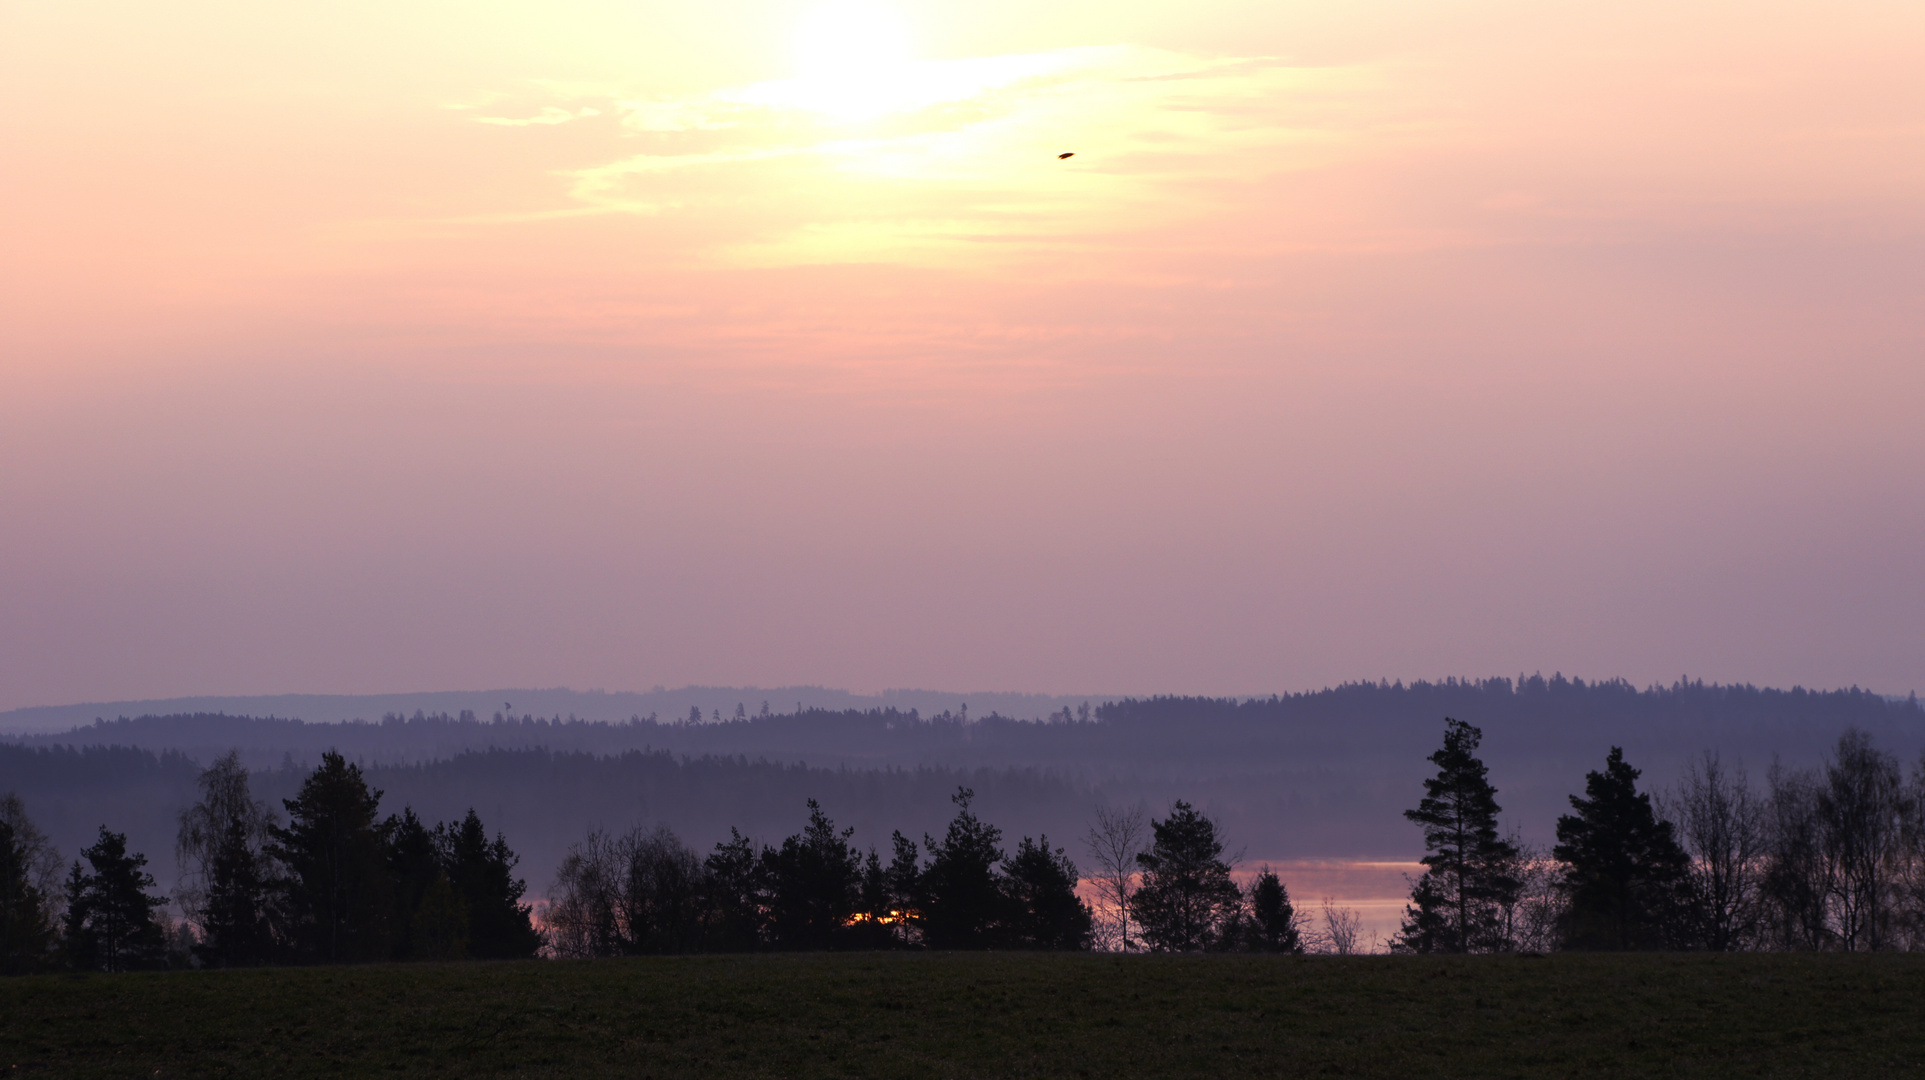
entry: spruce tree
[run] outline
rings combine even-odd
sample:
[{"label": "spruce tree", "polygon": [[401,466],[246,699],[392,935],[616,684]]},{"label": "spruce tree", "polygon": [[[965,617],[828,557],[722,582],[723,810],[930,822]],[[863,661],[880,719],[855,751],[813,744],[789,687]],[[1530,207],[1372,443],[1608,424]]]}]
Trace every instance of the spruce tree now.
[{"label": "spruce tree", "polygon": [[273,940],[266,912],[267,883],[262,872],[262,862],[244,821],[231,821],[212,858],[198,908],[201,937],[193,952],[202,965],[213,967],[251,966],[269,962],[273,955]]},{"label": "spruce tree", "polygon": [[1226,928],[1233,928],[1241,916],[1242,894],[1231,876],[1231,866],[1222,857],[1223,847],[1214,822],[1186,802],[1177,801],[1166,819],[1152,822],[1153,841],[1150,850],[1137,856],[1143,881],[1131,899],[1131,912],[1139,926],[1143,940],[1152,950],[1186,952],[1217,948],[1223,944]]},{"label": "spruce tree", "polygon": [[408,926],[409,958],[420,960],[452,961],[467,959],[469,938],[467,911],[446,873],[437,867],[410,919]]},{"label": "spruce tree", "polygon": [[1515,903],[1522,886],[1514,871],[1518,856],[1516,846],[1499,836],[1497,818],[1500,809],[1484,763],[1475,755],[1482,738],[1478,727],[1447,717],[1443,746],[1427,759],[1438,767],[1437,775],[1425,781],[1425,795],[1416,809],[1405,811],[1405,818],[1423,827],[1427,855],[1421,860],[1427,869],[1414,885],[1401,933],[1393,947],[1399,951],[1452,953],[1498,951],[1506,946],[1502,933],[1502,910]]},{"label": "spruce tree", "polygon": [[1089,908],[1075,893],[1079,875],[1076,867],[1061,848],[1050,849],[1045,835],[1038,841],[1022,838],[1015,853],[1009,857],[1003,868],[1004,886],[1010,903],[1005,945],[1016,948],[1063,950],[1087,949],[1094,919]]},{"label": "spruce tree", "polygon": [[1624,950],[1682,947],[1688,940],[1691,921],[1687,891],[1689,859],[1675,838],[1672,823],[1657,818],[1649,796],[1635,789],[1640,772],[1624,762],[1621,747],[1612,747],[1604,771],[1587,773],[1585,797],[1570,797],[1575,814],[1558,818],[1554,857],[1565,865],[1562,885],[1569,902],[1564,930],[1564,947],[1577,949]]},{"label": "spruce tree", "polygon": [[1278,876],[1266,865],[1250,888],[1246,934],[1246,948],[1256,952],[1300,953],[1304,951],[1297,917],[1285,887]]},{"label": "spruce tree", "polygon": [[[399,815],[391,815],[381,826],[386,875],[393,891],[389,946],[391,956],[398,960],[424,959],[457,960],[449,943],[457,938],[465,940],[465,932],[457,934],[446,924],[450,916],[444,908],[453,901],[442,895],[435,896],[436,911],[423,915],[423,908],[439,881],[443,893],[450,892],[434,834],[409,806]],[[417,943],[415,930],[421,927],[435,940]]]},{"label": "spruce tree", "polygon": [[531,924],[532,905],[522,903],[527,883],[513,874],[519,859],[499,832],[491,841],[472,807],[459,824],[439,826],[435,835],[445,873],[465,909],[468,954],[479,959],[511,959],[533,957],[541,946],[541,937]]}]

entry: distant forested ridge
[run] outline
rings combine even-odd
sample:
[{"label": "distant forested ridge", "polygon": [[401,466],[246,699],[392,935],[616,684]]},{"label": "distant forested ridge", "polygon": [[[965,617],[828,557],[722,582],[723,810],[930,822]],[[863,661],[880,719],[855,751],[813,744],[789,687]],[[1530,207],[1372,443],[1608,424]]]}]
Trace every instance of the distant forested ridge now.
[{"label": "distant forested ridge", "polygon": [[[589,722],[562,717],[392,716],[375,723],[323,724],[203,713],[104,720],[69,732],[0,741],[0,791],[17,790],[67,857],[103,823],[128,832],[132,844],[157,856],[171,850],[173,816],[190,801],[195,768],[234,748],[257,773],[257,792],[277,801],[330,747],[367,766],[369,782],[438,821],[475,807],[523,853],[531,885],[539,895],[562,848],[586,826],[664,822],[697,846],[719,839],[731,823],[770,838],[793,832],[811,796],[869,845],[882,827],[936,828],[958,783],[975,788],[981,809],[1013,832],[1075,836],[1095,805],[1191,799],[1221,823],[1231,843],[1254,859],[1412,855],[1415,837],[1400,816],[1422,779],[1443,715],[1475,723],[1509,823],[1540,844],[1608,746],[1621,746],[1662,789],[1692,755],[1710,748],[1761,773],[1776,757],[1793,766],[1814,763],[1854,726],[1909,762],[1925,747],[1925,712],[1914,697],[1895,701],[1864,690],[1781,690],[1686,681],[1639,690],[1626,682],[1533,677],[1360,684],[1261,698],[1154,697],[1063,708],[1046,722],[886,709],[781,711],[746,701],[732,715]],[[155,872],[166,879],[171,859],[157,857]]]},{"label": "distant forested ridge", "polygon": [[258,769],[311,758],[330,747],[371,762],[431,761],[467,750],[537,748],[605,754],[660,749],[690,755],[739,755],[826,765],[1040,766],[1119,775],[1199,769],[1267,770],[1284,754],[1322,761],[1380,756],[1391,739],[1422,747],[1442,715],[1476,717],[1491,744],[1516,753],[1588,753],[1599,737],[1616,740],[1652,759],[1717,743],[1733,753],[1814,757],[1845,727],[1855,726],[1885,740],[1909,744],[1925,734],[1925,711],[1914,696],[1896,701],[1865,690],[1786,690],[1685,681],[1641,690],[1622,680],[1590,682],[1558,676],[1409,683],[1353,683],[1323,690],[1257,698],[1169,697],[1128,698],[1060,712],[1041,722],[946,711],[932,716],[896,709],[779,711],[762,702],[741,702],[732,716],[639,717],[620,722],[526,715],[389,715],[378,722],[326,723],[208,713],[105,719],[65,732],[14,737],[19,745],[118,745],[182,751],[197,758],[237,747]]}]

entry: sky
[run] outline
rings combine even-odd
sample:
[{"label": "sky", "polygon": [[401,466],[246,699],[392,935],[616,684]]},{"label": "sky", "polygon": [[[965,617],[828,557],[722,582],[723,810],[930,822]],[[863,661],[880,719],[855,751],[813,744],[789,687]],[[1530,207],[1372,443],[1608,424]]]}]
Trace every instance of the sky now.
[{"label": "sky", "polygon": [[0,708],[190,694],[363,693],[498,686],[816,685],[1076,693],[1268,693],[1368,679],[1527,673],[1925,689],[1925,6],[1907,2],[1389,0],[1142,3],[983,0],[454,3],[0,2]]}]

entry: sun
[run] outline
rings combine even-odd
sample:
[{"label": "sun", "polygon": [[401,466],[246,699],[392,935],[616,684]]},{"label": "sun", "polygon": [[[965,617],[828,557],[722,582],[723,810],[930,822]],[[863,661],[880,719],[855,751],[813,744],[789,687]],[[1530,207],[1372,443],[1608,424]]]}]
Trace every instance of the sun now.
[{"label": "sun", "polygon": [[795,27],[792,54],[795,72],[792,76],[724,91],[717,95],[732,102],[805,111],[832,123],[863,123],[893,114],[907,114],[946,103],[967,100],[998,88],[1060,68],[1066,61],[1057,53],[927,60],[917,55],[910,26],[896,8],[877,0],[833,0],[810,11]]},{"label": "sun", "polygon": [[845,0],[812,10],[797,28],[793,54],[799,74],[805,78],[865,81],[906,68],[914,59],[909,28],[898,13],[886,5],[855,0]]},{"label": "sun", "polygon": [[797,27],[793,53],[797,76],[789,91],[797,103],[842,120],[866,120],[902,108],[906,97],[915,96],[917,65],[907,24],[898,13],[886,5],[855,0],[842,0],[813,10]]}]

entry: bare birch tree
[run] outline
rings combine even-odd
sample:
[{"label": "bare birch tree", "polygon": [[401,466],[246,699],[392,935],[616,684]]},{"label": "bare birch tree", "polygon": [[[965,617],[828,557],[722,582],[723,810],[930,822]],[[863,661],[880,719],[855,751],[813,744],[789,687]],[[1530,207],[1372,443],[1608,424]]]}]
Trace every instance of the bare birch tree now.
[{"label": "bare birch tree", "polygon": [[1344,956],[1357,954],[1364,951],[1361,939],[1362,923],[1361,915],[1353,909],[1336,905],[1331,897],[1322,898],[1319,914],[1314,923],[1302,933],[1307,952]]},{"label": "bare birch tree", "polygon": [[1127,809],[1098,808],[1083,843],[1095,864],[1096,872],[1091,879],[1096,885],[1101,907],[1097,936],[1102,946],[1112,951],[1128,951],[1134,947],[1129,916],[1138,856],[1147,849],[1148,830],[1146,809],[1141,804]]},{"label": "bare birch tree", "polygon": [[1751,790],[1743,766],[1725,767],[1716,752],[1708,751],[1688,765],[1681,783],[1663,808],[1677,823],[1679,835],[1691,857],[1690,884],[1698,915],[1701,946],[1712,951],[1733,951],[1753,942],[1760,922],[1760,890],[1767,845],[1766,804]]},{"label": "bare birch tree", "polygon": [[1826,843],[1837,871],[1832,880],[1833,921],[1838,941],[1846,951],[1877,950],[1892,946],[1894,933],[1893,903],[1901,872],[1903,824],[1910,807],[1896,758],[1874,747],[1868,734],[1853,728],[1842,735],[1832,758],[1825,766],[1823,783],[1818,787],[1818,805]]},{"label": "bare birch tree", "polygon": [[226,847],[241,845],[257,862],[271,839],[269,831],[278,821],[265,802],[252,798],[248,772],[236,751],[229,751],[204,770],[198,779],[202,798],[181,812],[175,851],[180,872],[175,898],[184,914],[198,923],[205,921],[210,889],[215,887],[215,869]]}]

